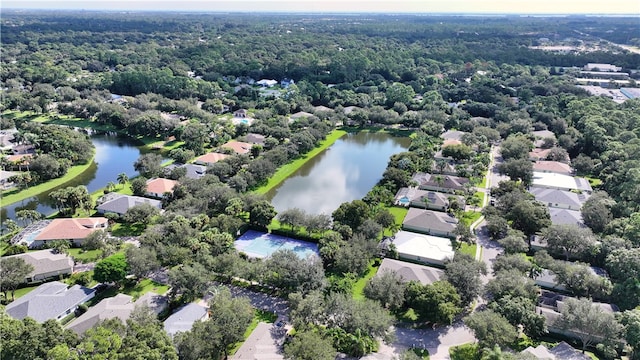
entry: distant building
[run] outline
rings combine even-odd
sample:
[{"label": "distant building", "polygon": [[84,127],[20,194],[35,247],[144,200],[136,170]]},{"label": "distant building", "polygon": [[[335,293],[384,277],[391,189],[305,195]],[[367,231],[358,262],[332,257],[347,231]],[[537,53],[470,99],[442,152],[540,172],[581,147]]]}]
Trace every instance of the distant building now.
[{"label": "distant building", "polygon": [[200,156],[196,158],[194,162],[195,164],[204,165],[209,165],[213,164],[230,156],[230,155],[215,152],[211,152]]},{"label": "distant building", "polygon": [[281,80],[280,84],[282,88],[287,88],[290,86],[295,84],[295,82],[293,79],[287,78],[285,78]]},{"label": "distant building", "polygon": [[533,171],[555,173],[567,175],[572,175],[573,171],[572,167],[568,164],[562,162],[554,161],[547,161],[542,160],[536,161],[533,165]]},{"label": "distant building", "polygon": [[263,87],[272,87],[278,84],[278,81],[271,79],[262,79],[258,81],[255,83]]},{"label": "distant building", "polygon": [[246,142],[253,144],[262,145],[264,145],[266,137],[264,135],[255,133],[248,133],[245,137]]},{"label": "distant building", "polygon": [[589,71],[611,72],[618,72],[622,70],[622,67],[618,67],[614,65],[610,64],[600,63],[588,63],[588,64],[584,66],[584,70]]},{"label": "distant building", "polygon": [[580,177],[572,177],[572,176],[555,173],[538,172],[534,170],[533,175],[532,188],[541,188],[562,190],[571,191],[579,191],[591,194],[593,190],[587,179]]}]

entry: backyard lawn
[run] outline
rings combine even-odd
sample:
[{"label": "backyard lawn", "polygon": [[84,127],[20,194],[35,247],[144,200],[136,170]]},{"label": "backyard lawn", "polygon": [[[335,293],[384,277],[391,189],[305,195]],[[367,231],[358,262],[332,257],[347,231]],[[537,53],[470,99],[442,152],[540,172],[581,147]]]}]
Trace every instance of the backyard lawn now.
[{"label": "backyard lawn", "polygon": [[[393,215],[395,219],[395,222],[400,230],[401,226],[402,228],[402,224],[406,215],[408,211],[408,208],[402,207],[387,207],[387,208],[392,215]],[[394,233],[388,229],[385,229],[383,233],[386,236],[390,236],[394,235]]]},{"label": "backyard lawn", "polygon": [[375,266],[372,262],[369,266],[368,270],[364,277],[360,278],[353,286],[352,291],[353,299],[360,300],[364,299],[364,288],[369,280],[370,279],[375,276],[378,270],[379,266]]},{"label": "backyard lawn", "polygon": [[96,261],[100,259],[102,254],[102,250],[95,250],[85,251],[80,248],[71,248],[67,251],[69,256],[73,257],[77,262],[87,263]]}]

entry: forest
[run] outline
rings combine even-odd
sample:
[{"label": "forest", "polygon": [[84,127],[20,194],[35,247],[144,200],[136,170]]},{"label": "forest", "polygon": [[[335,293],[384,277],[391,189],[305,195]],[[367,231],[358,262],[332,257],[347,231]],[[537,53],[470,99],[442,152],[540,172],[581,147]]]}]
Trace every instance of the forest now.
[{"label": "forest", "polygon": [[[361,357],[400,340],[391,326],[414,329],[444,327],[463,321],[478,341],[467,355],[452,353],[456,359],[521,359],[524,348],[565,340],[604,359],[640,357],[640,99],[617,103],[606,97],[593,97],[577,85],[574,74],[589,63],[614,64],[629,74],[632,88],[640,71],[640,54],[621,49],[614,44],[640,45],[638,18],[569,16],[562,18],[505,16],[495,18],[454,16],[202,14],[2,11],[1,130],[16,128],[15,143],[32,148],[31,161],[0,159],[1,169],[20,172],[9,179],[21,190],[63,176],[71,166],[89,162],[94,151],[88,135],[57,124],[82,127],[137,139],[141,144],[172,142],[177,146],[143,154],[132,166],[141,175],[132,180],[117,174],[119,184],[105,184],[105,193],[121,191],[144,197],[148,180],[162,176],[179,182],[171,194],[161,197],[162,210],[139,204],[122,215],[105,215],[121,234],[135,237],[139,246],[123,246],[117,235],[91,238],[82,249],[101,253],[91,278],[74,274],[66,280],[76,284],[109,283],[113,292],[124,292],[162,270],[167,274],[171,311],[210,295],[208,306],[217,315],[172,338],[165,333],[156,315],[139,308],[125,322],[109,320],[79,336],[55,321],[17,320],[0,311],[1,357],[8,359],[222,359],[245,337],[244,332],[258,314],[246,298],[232,296],[228,289],[211,284],[243,286],[288,300],[290,322],[295,330],[282,349],[286,359],[333,359],[338,352]],[[308,214],[298,208],[277,212],[261,191],[278,170],[334,138],[338,127],[348,132],[383,131],[412,138],[408,150],[392,156],[379,182],[361,199],[343,203],[332,214]],[[394,273],[375,274],[383,257],[398,258],[393,248],[381,255],[380,240],[400,229],[394,197],[401,189],[415,185],[414,173],[447,173],[470,179],[470,184],[450,199],[450,212],[458,223],[452,243],[457,250],[455,258],[442,267],[442,279],[431,284],[407,283]],[[540,146],[549,151],[544,160],[569,163],[577,175],[589,180],[595,190],[581,208],[582,226],[552,224],[549,209],[528,191],[534,176],[529,154],[538,140],[533,133],[546,130],[554,135]],[[261,261],[234,249],[234,239],[248,228],[277,232],[317,243],[319,258],[302,259],[284,249]],[[557,323],[549,323],[536,309],[542,289],[532,281],[544,270],[552,270],[567,295],[573,295]],[[94,200],[81,185],[53,191],[59,216],[93,215]],[[489,264],[460,251],[467,246],[480,246],[465,219],[481,215],[490,241],[503,252]],[[30,267],[3,256],[0,285],[6,303],[20,287]],[[497,171],[508,179],[491,187],[492,206],[484,206],[476,194],[493,161],[490,151],[499,145],[503,161]],[[162,166],[165,158],[179,165],[214,150],[226,158],[208,166],[203,178],[189,179],[183,169]],[[594,51],[559,53],[534,49],[543,39],[581,44]],[[238,155],[223,146],[232,140],[245,141],[251,133],[263,136],[265,141]],[[465,132],[458,144],[444,147],[441,134],[448,130]],[[3,236],[3,255],[18,254],[28,249]],[[230,113],[249,112],[252,123],[232,123]],[[619,309],[615,314],[596,311],[598,303],[612,303]],[[576,340],[550,331],[549,327],[581,333]],[[43,217],[24,209],[20,217],[30,223]],[[276,79],[273,89],[256,84],[260,79]],[[5,225],[14,235],[22,229],[10,219]],[[605,270],[604,279],[590,272],[591,265]],[[68,243],[54,243],[56,251],[69,252]],[[533,249],[536,237],[546,244],[545,250]],[[399,355],[402,360],[419,356],[410,350]],[[483,311],[473,311],[477,301],[483,301]]]}]

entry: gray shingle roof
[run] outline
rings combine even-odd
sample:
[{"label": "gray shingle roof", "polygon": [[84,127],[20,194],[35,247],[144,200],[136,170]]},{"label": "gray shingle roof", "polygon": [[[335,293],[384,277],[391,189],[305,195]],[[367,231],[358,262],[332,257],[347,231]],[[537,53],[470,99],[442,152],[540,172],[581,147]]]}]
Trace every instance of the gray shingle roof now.
[{"label": "gray shingle roof", "polygon": [[[469,179],[462,177],[457,176],[440,174],[441,175],[434,175],[426,173],[417,173],[411,178],[421,187],[433,187],[450,189],[457,190],[464,190],[464,184],[469,183]],[[441,182],[438,181],[438,177],[440,178]]]},{"label": "gray shingle roof", "polygon": [[162,203],[158,200],[135,196],[117,194],[121,196],[113,196],[108,200],[97,206],[97,210],[103,213],[116,213],[121,215],[127,212],[131,208],[137,205],[143,204],[145,203],[157,208],[161,209]]},{"label": "gray shingle roof", "polygon": [[437,230],[445,232],[452,232],[456,227],[458,220],[454,217],[447,213],[414,208],[410,208],[403,222],[403,225],[419,228]]},{"label": "gray shingle roof", "polygon": [[194,303],[190,303],[182,307],[164,321],[164,328],[167,333],[172,336],[179,332],[185,332],[191,330],[193,323],[202,319],[207,315],[207,308]]},{"label": "gray shingle roof", "polygon": [[38,278],[43,275],[52,273],[69,274],[73,271],[74,262],[72,258],[63,253],[59,254],[55,254],[54,250],[48,249],[49,250],[44,250],[15,255],[6,257],[6,258],[10,258],[14,257],[23,259],[27,263],[32,265],[35,269],[26,278]]},{"label": "gray shingle roof", "polygon": [[530,192],[534,195],[535,199],[546,204],[546,205],[551,204],[549,207],[556,207],[554,204],[565,205],[580,208],[584,202],[588,199],[589,195],[585,194],[578,194],[573,192],[561,190],[541,188],[530,188]]},{"label": "gray shingle roof", "polygon": [[29,317],[41,323],[49,319],[57,319],[65,315],[68,310],[73,311],[78,305],[91,299],[95,294],[95,290],[78,285],[67,288],[68,285],[57,281],[41,285],[27,294],[7,305],[6,312],[14,318],[20,320]]},{"label": "gray shingle roof", "polygon": [[563,209],[559,208],[549,208],[550,215],[552,224],[562,224],[566,225],[573,224],[581,226],[585,226],[582,219],[582,215],[580,211]]},{"label": "gray shingle roof", "polygon": [[380,267],[376,276],[381,276],[386,271],[393,271],[402,278],[405,282],[416,281],[424,285],[432,283],[441,279],[444,273],[443,270],[417,264],[391,259],[384,259]]}]

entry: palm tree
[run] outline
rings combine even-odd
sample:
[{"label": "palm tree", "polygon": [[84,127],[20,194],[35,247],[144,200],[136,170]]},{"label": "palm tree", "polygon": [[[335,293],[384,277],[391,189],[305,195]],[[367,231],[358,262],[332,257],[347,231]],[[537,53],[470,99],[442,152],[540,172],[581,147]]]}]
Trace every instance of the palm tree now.
[{"label": "palm tree", "polygon": [[124,186],[124,185],[128,183],[129,179],[126,173],[120,173],[119,175],[118,173],[117,179],[118,183]]},{"label": "palm tree", "polygon": [[111,182],[108,182],[106,186],[106,190],[109,192],[113,191],[115,189],[116,185],[114,182],[110,181]]}]

